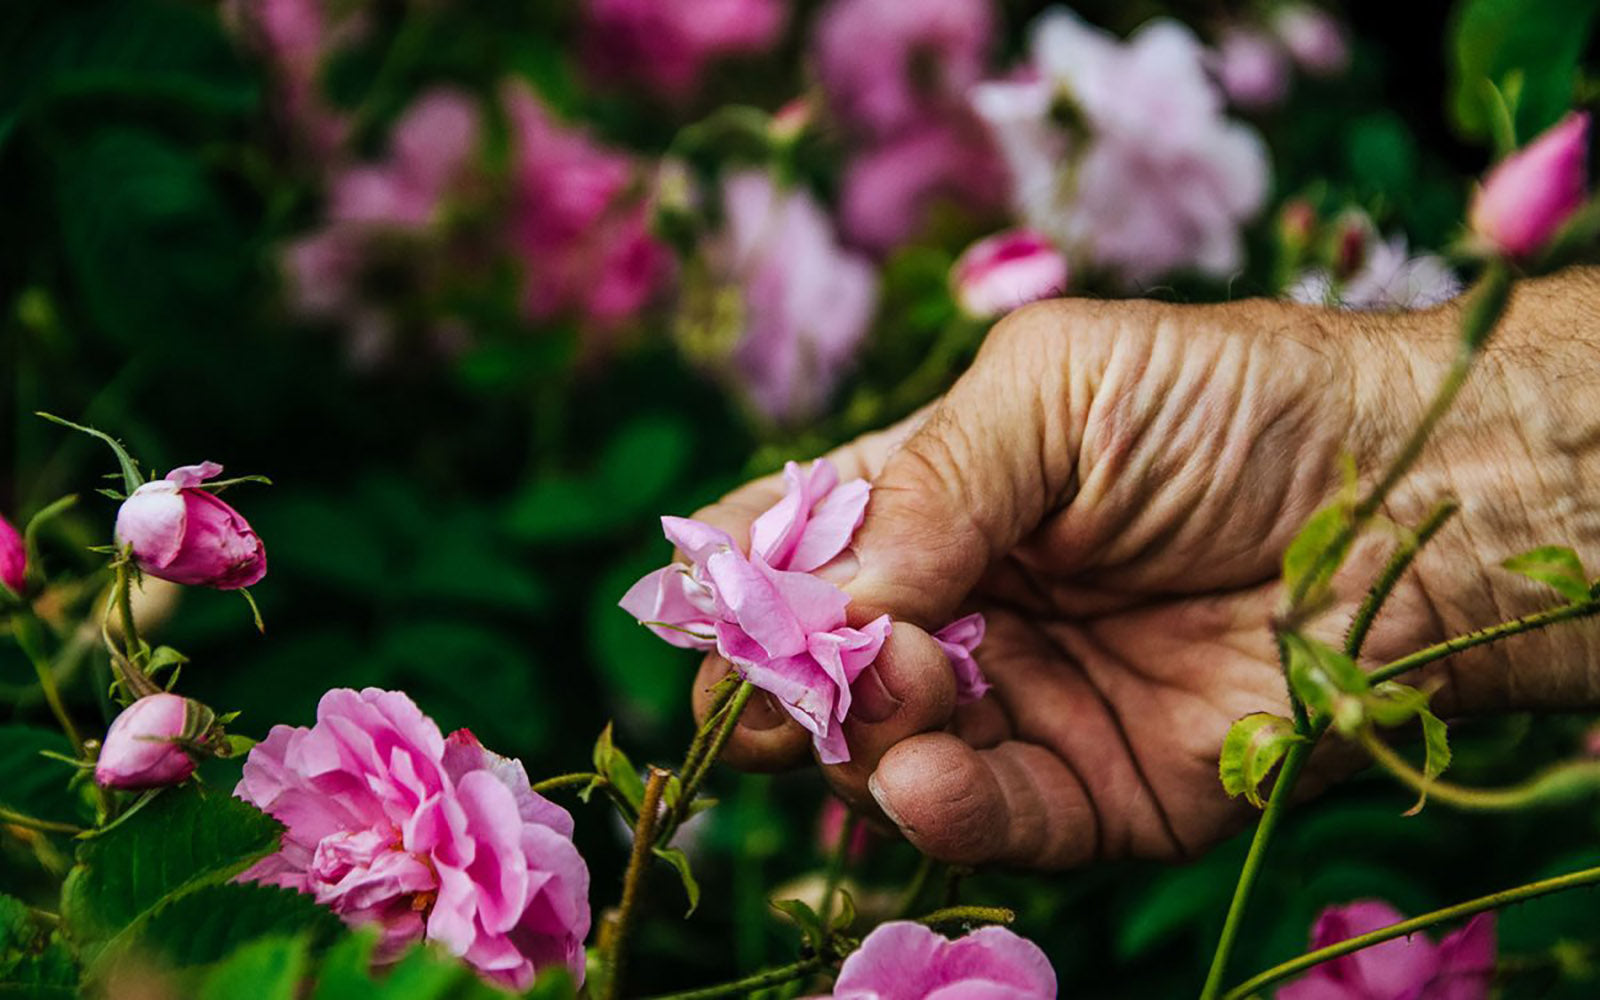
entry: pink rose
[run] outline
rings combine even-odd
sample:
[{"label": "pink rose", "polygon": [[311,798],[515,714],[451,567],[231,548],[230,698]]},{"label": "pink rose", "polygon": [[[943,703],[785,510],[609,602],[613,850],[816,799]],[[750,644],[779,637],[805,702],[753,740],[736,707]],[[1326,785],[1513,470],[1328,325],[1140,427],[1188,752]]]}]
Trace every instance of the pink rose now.
[{"label": "pink rose", "polygon": [[378,162],[350,168],[333,177],[328,216],[335,222],[368,223],[412,229],[424,227],[433,222],[452,184],[459,180],[479,148],[480,116],[473,98],[453,88],[437,88],[420,96],[396,123],[390,137],[390,155]]},{"label": "pink rose", "polygon": [[710,63],[723,56],[759,54],[770,49],[780,36],[788,13],[780,0],[587,0],[583,8],[585,61],[591,73],[605,80],[637,80],[676,102],[693,95]]},{"label": "pink rose", "polygon": [[490,753],[465,729],[446,738],[404,693],[368,690],[333,689],[323,696],[312,728],[277,726],[250,754],[235,793],[286,824],[281,849],[239,877],[312,894],[351,925],[376,924],[382,931],[380,958],[390,959],[420,938],[436,942],[495,981],[521,991],[533,983],[539,969],[564,965],[581,983],[590,917],[587,867],[571,841],[573,822],[568,812],[532,791],[522,763]]},{"label": "pink rose", "polygon": [[957,703],[964,704],[979,700],[990,688],[973,654],[986,635],[986,620],[982,614],[974,613],[960,618],[936,632],[933,637],[951,662],[956,681]]},{"label": "pink rose", "polygon": [[24,585],[27,559],[24,541],[21,535],[9,521],[0,515],[0,584],[15,594],[20,594]]},{"label": "pink rose", "polygon": [[1469,215],[1472,231],[1499,252],[1516,257],[1526,257],[1541,249],[1579,208],[1586,198],[1590,114],[1580,111],[1568,115],[1525,147],[1493,167],[1475,196]]},{"label": "pink rose", "polygon": [[95,780],[103,787],[130,790],[150,789],[179,783],[188,779],[197,767],[190,749],[204,739],[215,720],[213,713],[202,705],[172,693],[157,693],[140,698],[118,715],[107,732],[95,768]]},{"label": "pink rose", "polygon": [[1056,974],[1040,947],[1001,926],[986,926],[953,941],[922,925],[907,920],[880,924],[844,962],[832,993],[833,1000],[963,1000],[967,998],[1007,998],[1011,1000],[1054,1000],[1057,994]]},{"label": "pink rose", "polygon": [[174,469],[163,479],[143,484],[120,506],[114,531],[118,546],[129,550],[141,571],[175,583],[228,590],[249,587],[264,577],[267,567],[263,543],[239,513],[199,484],[222,473],[222,467],[210,461]]},{"label": "pink rose", "polygon": [[958,302],[968,315],[982,319],[997,316],[1030,302],[1065,293],[1069,276],[1069,267],[1065,256],[1043,235],[1028,229],[1015,229],[993,235],[977,242],[963,252],[952,268],[951,281]]},{"label": "pink rose", "polygon": [[1277,10],[1273,20],[1273,27],[1279,38],[1303,70],[1315,76],[1330,76],[1340,74],[1347,68],[1350,58],[1349,45],[1340,23],[1327,11],[1306,3],[1291,3]]},{"label": "pink rose", "polygon": [[870,142],[851,157],[841,181],[840,228],[852,242],[876,253],[884,253],[915,235],[923,225],[930,208],[945,199],[983,212],[1003,207],[1007,181],[1005,170],[981,125],[966,114],[919,124],[891,137]]},{"label": "pink rose", "polygon": [[[1484,912],[1435,944],[1424,932],[1401,938],[1396,938],[1320,964],[1300,979],[1278,990],[1277,1000],[1413,1000],[1430,997],[1452,1000],[1486,1000],[1494,971],[1496,947],[1494,915]],[[1382,901],[1368,900],[1328,908],[1319,916],[1312,931],[1310,948],[1314,950],[1399,922],[1404,917]]]},{"label": "pink rose", "polygon": [[1238,107],[1255,110],[1270,108],[1282,103],[1288,94],[1290,83],[1290,68],[1287,55],[1277,40],[1261,32],[1247,29],[1232,29],[1225,33],[1217,49],[1214,62],[1219,81],[1229,100]]}]

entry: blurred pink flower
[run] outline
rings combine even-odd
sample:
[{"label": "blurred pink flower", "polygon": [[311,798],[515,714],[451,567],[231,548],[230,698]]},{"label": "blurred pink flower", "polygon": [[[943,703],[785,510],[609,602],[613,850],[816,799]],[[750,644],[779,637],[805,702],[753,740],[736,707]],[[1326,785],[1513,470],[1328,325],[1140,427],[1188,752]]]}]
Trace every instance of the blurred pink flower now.
[{"label": "blurred pink flower", "polygon": [[214,718],[209,710],[176,694],[156,693],[140,698],[121,712],[112,723],[104,739],[95,767],[95,781],[103,787],[127,790],[144,790],[180,783],[192,775],[197,765],[184,743],[203,738]]},{"label": "blurred pink flower", "polygon": [[892,137],[870,141],[850,157],[841,182],[841,229],[852,242],[880,254],[914,236],[931,206],[944,197],[982,212],[1002,208],[1007,185],[1005,165],[998,157],[981,124],[964,117],[952,116],[912,127]]},{"label": "blurred pink flower", "polygon": [[114,525],[118,547],[129,549],[140,571],[175,583],[228,590],[249,587],[265,576],[267,565],[263,543],[240,513],[200,484],[222,473],[222,466],[210,462],[173,469],[165,478],[140,485],[121,505]]},{"label": "blurred pink flower", "polygon": [[964,704],[979,700],[990,687],[975,659],[974,652],[984,639],[986,631],[986,620],[980,612],[960,618],[936,632],[933,637],[949,659],[955,675],[957,703]]},{"label": "blurred pink flower", "polygon": [[524,265],[523,312],[537,322],[571,314],[603,332],[627,322],[652,298],[667,275],[670,263],[668,252],[649,232],[641,169],[626,156],[600,147],[585,132],[558,124],[526,85],[515,81],[502,90],[512,132],[513,200],[507,240]]},{"label": "blurred pink flower", "polygon": [[1024,220],[1065,249],[1077,268],[1100,269],[1135,287],[1182,269],[1225,278],[1243,266],[1241,226],[1261,208],[1269,181],[1265,146],[1254,129],[1223,117],[1223,96],[1205,71],[1205,51],[1188,28],[1169,20],[1149,21],[1124,43],[1062,10],[1042,15],[1034,27],[1031,65],[1017,78],[983,84],[973,90],[975,107],[989,124],[1011,171],[1015,203]]},{"label": "blurred pink flower", "polygon": [[1016,1000],[1056,1000],[1057,979],[1047,957],[1038,946],[1001,926],[986,926],[953,941],[916,922],[895,921],[879,925],[843,963],[832,993],[833,1000],[953,1000],[982,998]]},{"label": "blurred pink flower", "polygon": [[15,594],[20,594],[23,588],[27,563],[26,550],[22,536],[17,530],[4,516],[0,516],[0,583]]},{"label": "blurred pink flower", "polygon": [[672,100],[682,100],[694,93],[709,63],[723,56],[757,54],[767,51],[778,41],[788,13],[781,0],[587,0],[583,9],[585,62],[592,74],[604,80],[630,80],[646,84]]},{"label": "blurred pink flower", "polygon": [[[1309,305],[1323,305],[1355,310],[1408,310],[1429,308],[1454,298],[1463,289],[1459,278],[1444,259],[1434,254],[1411,255],[1404,233],[1383,240],[1365,214],[1357,212],[1344,221],[1338,253],[1340,259],[1334,271],[1321,267],[1304,270],[1284,292],[1287,299]],[[1341,281],[1340,272],[1349,272]]]},{"label": "blurred pink flower", "polygon": [[831,855],[844,833],[846,823],[854,823],[848,841],[845,847],[846,861],[851,864],[858,864],[865,859],[875,835],[869,824],[855,817],[847,806],[835,796],[827,795],[818,816],[817,848],[824,857]]},{"label": "blurred pink flower", "polygon": [[820,13],[815,36],[815,54],[819,79],[836,115],[850,127],[881,135],[921,123],[960,101],[967,89],[981,78],[996,29],[990,0],[927,0],[913,4],[899,0],[834,0]]},{"label": "blurred pink flower", "polygon": [[478,109],[471,96],[450,88],[437,88],[422,94],[396,123],[389,139],[390,153],[384,161],[347,168],[333,177],[328,217],[336,222],[359,222],[418,229],[434,222],[443,200],[478,152],[481,127]]},{"label": "blurred pink flower", "polygon": [[1000,315],[1029,302],[1065,293],[1070,270],[1065,256],[1043,235],[1028,229],[1013,229],[986,237],[970,246],[956,261],[951,271],[951,282],[958,302],[968,315],[982,319]]},{"label": "blurred pink flower", "polygon": [[1342,25],[1332,14],[1314,5],[1296,2],[1280,7],[1273,17],[1273,29],[1295,60],[1305,72],[1315,76],[1332,76],[1342,73],[1348,66],[1350,58],[1349,45]]},{"label": "blurred pink flower", "polygon": [[1576,112],[1568,115],[1521,150],[1507,157],[1490,171],[1474,199],[1469,215],[1472,231],[1502,253],[1518,257],[1529,256],[1544,247],[1567,220],[1581,207],[1586,197],[1590,113]]},{"label": "blurred pink flower", "polygon": [[272,68],[279,105],[277,110],[295,137],[319,160],[329,158],[343,145],[350,129],[349,115],[335,108],[322,91],[322,73],[331,55],[366,32],[366,20],[362,11],[332,16],[326,0],[232,0],[226,7],[227,20],[266,58]]},{"label": "blurred pink flower", "polygon": [[1288,94],[1291,74],[1288,55],[1277,40],[1262,32],[1245,28],[1233,28],[1224,34],[1217,48],[1214,61],[1219,81],[1230,102],[1239,107],[1254,110],[1268,109],[1282,103]]},{"label": "blurred pink flower", "polygon": [[755,408],[773,421],[789,423],[818,413],[851,365],[874,316],[879,283],[869,260],[840,246],[827,214],[812,196],[799,189],[781,189],[763,172],[741,172],[725,179],[723,187],[724,227],[704,248],[714,282],[739,290],[738,334],[730,356],[733,377]]},{"label": "blurred pink flower", "polygon": [[281,849],[243,873],[240,878],[310,893],[352,925],[376,924],[382,931],[379,959],[390,960],[414,940],[435,941],[494,981],[521,990],[532,984],[539,969],[563,965],[581,982],[585,966],[583,942],[589,930],[588,869],[571,841],[573,822],[567,811],[532,791],[522,763],[491,754],[465,729],[443,739],[437,726],[403,693],[369,689],[333,689],[323,696],[312,728],[277,726],[250,754],[235,794],[285,823]]},{"label": "blurred pink flower", "polygon": [[[1494,970],[1496,949],[1494,915],[1484,912],[1435,944],[1424,932],[1393,939],[1320,964],[1302,978],[1278,990],[1277,1000],[1486,1000]],[[1383,901],[1367,900],[1325,909],[1313,926],[1310,948],[1314,950],[1399,922],[1404,917]]]}]

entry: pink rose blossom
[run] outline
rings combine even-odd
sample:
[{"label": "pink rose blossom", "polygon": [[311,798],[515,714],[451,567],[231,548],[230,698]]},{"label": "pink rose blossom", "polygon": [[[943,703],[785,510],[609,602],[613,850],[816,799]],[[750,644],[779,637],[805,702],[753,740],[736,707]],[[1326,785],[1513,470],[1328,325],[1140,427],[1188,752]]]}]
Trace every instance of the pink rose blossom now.
[{"label": "pink rose blossom", "polygon": [[[814,573],[847,549],[865,513],[870,487],[861,479],[840,484],[836,468],[824,458],[804,469],[792,461],[785,469],[786,496],[752,522],[750,554],[746,555],[724,531],[696,520],[663,516],[663,533],[688,560],[645,575],[623,596],[620,606],[666,641],[685,648],[719,651],[745,679],[770,694],[812,736],[819,758],[830,765],[851,759],[841,726],[852,704],[851,685],[875,658],[893,627],[886,614],[856,629],[845,624],[849,598],[841,589]],[[986,687],[970,653],[984,635],[981,617],[972,616],[952,624],[935,637],[951,659],[965,701],[980,696]]]},{"label": "pink rose blossom", "polygon": [[1254,110],[1271,108],[1281,104],[1288,95],[1290,83],[1290,69],[1288,56],[1277,40],[1259,31],[1238,28],[1226,31],[1217,49],[1214,62],[1219,81],[1230,102],[1239,107]]},{"label": "pink rose blossom", "polygon": [[1041,948],[1000,925],[984,927],[953,941],[922,925],[904,920],[880,924],[844,962],[832,992],[833,1000],[1008,1000],[1054,1000],[1058,992],[1055,973]]},{"label": "pink rose blossom", "polygon": [[974,106],[989,125],[1010,170],[1015,206],[1028,225],[1050,237],[1077,267],[1105,271],[1130,286],[1141,286],[1175,271],[1191,270],[1219,278],[1234,274],[1243,264],[1242,226],[1264,204],[1269,174],[1265,146],[1254,129],[1223,117],[1223,96],[1205,70],[1206,52],[1187,28],[1171,20],[1150,21],[1123,42],[1062,10],[1040,17],[1033,32],[1031,65],[1012,79],[983,84],[974,89]]},{"label": "pink rose blossom", "polygon": [[530,320],[541,321],[568,314],[582,318],[596,330],[607,331],[628,321],[652,298],[669,272],[669,252],[650,234],[640,168],[628,158],[597,145],[584,132],[557,123],[525,84],[518,82],[504,87],[503,96],[512,134],[514,192],[507,239],[524,264],[523,310]]},{"label": "pink rose blossom", "polygon": [[142,790],[167,786],[187,780],[194,772],[196,763],[189,750],[189,744],[202,739],[214,720],[212,713],[203,706],[175,694],[157,693],[141,698],[122,711],[112,723],[103,742],[95,768],[95,781],[103,787],[127,790]]},{"label": "pink rose blossom", "polygon": [[884,253],[918,233],[931,207],[944,199],[984,212],[1003,207],[1007,181],[1005,170],[982,127],[968,115],[932,120],[885,139],[871,141],[852,156],[841,179],[841,229],[852,242],[876,253]]},{"label": "pink rose blossom", "polygon": [[1000,315],[1026,303],[1063,294],[1070,274],[1066,257],[1043,235],[1028,229],[1015,229],[992,235],[971,245],[957,260],[952,268],[951,281],[958,302],[967,314],[976,318],[988,318]]},{"label": "pink rose blossom", "polygon": [[235,793],[285,824],[281,849],[239,877],[309,893],[352,925],[376,924],[382,931],[379,958],[392,960],[407,944],[423,939],[436,942],[496,982],[521,990],[532,984],[539,969],[564,965],[581,983],[590,918],[587,867],[571,841],[573,822],[568,812],[532,791],[522,763],[490,753],[465,729],[446,738],[404,693],[369,690],[331,689],[320,702],[314,727],[277,726],[250,754]]},{"label": "pink rose blossom", "polygon": [[821,83],[835,113],[850,126],[879,136],[922,122],[957,101],[981,76],[995,34],[994,13],[988,0],[927,0],[913,4],[899,0],[834,0],[820,13],[815,40],[816,64]]},{"label": "pink rose blossom", "polygon": [[330,11],[338,9],[324,0],[232,0],[225,9],[229,21],[265,56],[273,72],[279,114],[291,128],[295,138],[319,160],[330,157],[344,144],[350,129],[349,115],[335,108],[322,91],[321,80],[325,66],[334,53],[364,35],[368,26],[363,11],[330,17]]},{"label": "pink rose blossom", "polygon": [[174,469],[163,479],[145,483],[123,502],[116,519],[115,536],[119,547],[129,549],[140,571],[175,583],[228,590],[249,587],[265,576],[267,565],[263,543],[239,513],[200,484],[222,473],[222,467],[210,461]]},{"label": "pink rose blossom", "polygon": [[1333,271],[1321,266],[1303,271],[1284,292],[1290,300],[1310,305],[1323,305],[1354,310],[1408,310],[1429,308],[1454,298],[1462,289],[1461,281],[1443,258],[1430,254],[1411,255],[1404,233],[1384,240],[1364,213],[1354,212],[1343,221]]},{"label": "pink rose blossom", "polygon": [[447,193],[477,152],[480,138],[480,117],[475,103],[468,95],[450,88],[437,88],[419,97],[395,125],[390,137],[390,154],[381,162],[349,168],[333,178],[329,214],[334,222],[363,222],[407,228],[422,228],[433,222]]},{"label": "pink rose blossom", "polygon": [[0,515],[0,584],[15,594],[20,594],[24,586],[27,560],[25,544],[21,535],[9,521]]},{"label": "pink rose blossom", "polygon": [[1303,71],[1316,76],[1332,76],[1344,72],[1350,61],[1349,45],[1342,26],[1330,13],[1310,4],[1291,3],[1277,10],[1273,20],[1273,29]]},{"label": "pink rose blossom", "polygon": [[1472,231],[1500,252],[1515,257],[1528,257],[1546,245],[1560,228],[1582,205],[1586,196],[1590,114],[1586,112],[1571,113],[1523,149],[1506,158],[1489,173],[1475,197],[1469,214]]},{"label": "pink rose blossom", "polygon": [[724,181],[724,228],[704,248],[715,281],[739,291],[739,332],[730,356],[732,374],[754,407],[773,421],[790,422],[818,413],[851,365],[876,311],[878,279],[867,258],[841,247],[825,209],[805,191],[780,189],[765,173],[742,172]]},{"label": "pink rose blossom", "polygon": [[768,51],[778,40],[788,13],[780,0],[587,0],[583,8],[585,61],[591,73],[604,80],[632,80],[650,86],[670,100],[679,101],[693,95],[709,63],[724,56],[757,54]]},{"label": "pink rose blossom", "polygon": [[[1277,1000],[1487,1000],[1494,971],[1496,947],[1494,915],[1484,912],[1435,944],[1424,932],[1396,938],[1317,965],[1302,978],[1278,990]],[[1384,902],[1372,900],[1327,908],[1318,918],[1312,931],[1310,947],[1314,950],[1400,922],[1404,917]]]}]

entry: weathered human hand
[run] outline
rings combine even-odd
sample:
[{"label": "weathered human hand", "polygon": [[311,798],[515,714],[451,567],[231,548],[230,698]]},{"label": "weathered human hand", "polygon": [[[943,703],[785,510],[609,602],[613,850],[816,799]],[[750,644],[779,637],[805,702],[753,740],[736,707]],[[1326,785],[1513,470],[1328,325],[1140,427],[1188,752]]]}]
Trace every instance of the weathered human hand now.
[{"label": "weathered human hand", "polygon": [[[1059,867],[1115,856],[1187,857],[1228,832],[1242,816],[1217,783],[1217,752],[1231,721],[1253,711],[1288,711],[1269,625],[1283,598],[1277,579],[1282,552],[1308,516],[1339,489],[1341,451],[1370,476],[1406,434],[1453,349],[1451,311],[1366,317],[1257,301],[1204,307],[1058,301],[1019,310],[994,329],[975,363],[942,400],[903,426],[861,439],[831,455],[843,475],[870,478],[874,493],[850,557],[826,571],[852,595],[852,623],[890,612],[897,625],[877,662],[854,684],[849,763],[824,768],[838,792],[862,808],[881,808],[920,849],[945,860]],[[1592,345],[1578,337],[1548,346],[1552,301],[1583,329],[1600,330],[1590,315],[1573,315],[1571,277],[1525,286],[1493,354],[1387,512],[1400,524],[1414,524],[1441,495],[1455,494],[1465,508],[1398,590],[1366,647],[1369,666],[1444,637],[1552,603],[1534,586],[1491,568],[1507,555],[1556,538],[1591,549],[1600,533],[1600,513],[1578,484],[1596,473],[1600,418]],[[1443,711],[1585,702],[1595,698],[1597,629],[1586,626],[1477,651],[1435,671]],[[752,702],[727,751],[737,766],[776,769],[804,761],[810,738],[761,696]],[[949,665],[928,632],[974,609],[988,616],[989,634],[977,657],[994,689],[978,703],[957,707]],[[1313,628],[1337,637],[1390,544],[1379,536],[1361,543],[1335,586],[1342,598]],[[744,541],[751,519],[783,493],[771,478],[753,483],[696,515]],[[729,666],[713,654],[696,682],[696,713],[705,713],[707,689]],[[1313,761],[1324,782],[1350,768],[1338,752]],[[1566,395],[1552,399],[1549,365],[1565,360]]]}]

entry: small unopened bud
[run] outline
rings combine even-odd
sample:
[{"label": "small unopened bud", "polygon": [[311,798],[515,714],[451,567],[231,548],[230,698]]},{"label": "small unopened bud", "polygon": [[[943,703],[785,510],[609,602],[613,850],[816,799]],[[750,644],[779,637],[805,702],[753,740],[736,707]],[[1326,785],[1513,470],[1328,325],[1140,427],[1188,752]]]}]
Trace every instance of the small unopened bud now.
[{"label": "small unopened bud", "polygon": [[95,780],[104,787],[131,790],[151,789],[179,783],[192,776],[196,765],[196,755],[211,742],[216,724],[215,714],[205,705],[177,695],[163,692],[142,697],[122,712],[113,722],[106,735],[95,769]]},{"label": "small unopened bud", "polygon": [[1544,248],[1564,223],[1581,207],[1586,196],[1588,143],[1590,119],[1588,112],[1570,114],[1521,150],[1504,159],[1488,175],[1474,198],[1469,217],[1472,231],[1499,253],[1514,257],[1527,257]]},{"label": "small unopened bud", "polygon": [[1043,235],[1026,229],[1014,229],[990,236],[970,246],[954,264],[951,274],[953,292],[964,312],[975,318],[984,319],[1000,315],[1029,302],[1065,293],[1069,277],[1067,257]]},{"label": "small unopened bud", "polygon": [[1280,239],[1286,248],[1304,250],[1312,241],[1318,222],[1316,208],[1305,198],[1295,198],[1285,203],[1280,212],[1278,222],[1278,231]]}]

